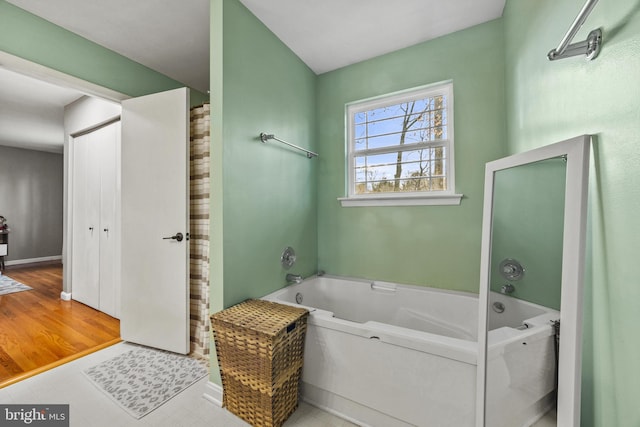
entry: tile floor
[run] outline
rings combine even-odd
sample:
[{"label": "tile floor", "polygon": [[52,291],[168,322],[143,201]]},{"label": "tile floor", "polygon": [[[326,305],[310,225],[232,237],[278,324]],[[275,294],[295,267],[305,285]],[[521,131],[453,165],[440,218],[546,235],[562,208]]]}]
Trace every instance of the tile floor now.
[{"label": "tile floor", "polygon": [[[7,387],[0,389],[0,402],[4,404],[70,404],[70,427],[77,427],[245,427],[249,425],[227,411],[202,398],[208,378],[201,380],[140,420],[136,420],[105,395],[85,377],[81,371],[129,350],[134,347],[125,343],[120,343],[67,364]],[[312,427],[346,427],[355,425],[305,403],[301,403],[297,411],[287,421],[283,427],[307,426]]]},{"label": "tile floor", "polygon": [[[84,376],[83,370],[131,349],[135,347],[125,343],[120,343],[72,362],[0,390],[0,404],[70,404],[70,427],[77,427],[245,427],[250,426],[232,414],[203,398],[207,376],[140,420],[136,420],[105,395]],[[353,427],[353,424],[303,402],[284,425],[284,427]],[[555,410],[533,425],[533,427],[555,426]]]}]

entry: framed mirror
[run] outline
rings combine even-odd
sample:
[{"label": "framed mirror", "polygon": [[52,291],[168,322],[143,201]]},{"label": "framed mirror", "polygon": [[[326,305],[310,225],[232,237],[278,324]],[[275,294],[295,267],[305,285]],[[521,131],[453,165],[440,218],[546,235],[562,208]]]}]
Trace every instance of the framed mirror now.
[{"label": "framed mirror", "polygon": [[480,280],[476,418],[476,427],[515,427],[532,425],[549,411],[556,410],[556,425],[579,427],[580,408],[582,291],[586,234],[586,217],[590,136],[581,136],[490,162],[486,164]]}]

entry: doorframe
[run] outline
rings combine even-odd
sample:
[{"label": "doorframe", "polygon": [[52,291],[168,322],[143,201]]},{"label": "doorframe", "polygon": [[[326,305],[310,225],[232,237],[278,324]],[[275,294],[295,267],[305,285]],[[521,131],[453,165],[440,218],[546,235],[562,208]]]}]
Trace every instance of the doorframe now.
[{"label": "doorframe", "polygon": [[[5,69],[55,85],[75,90],[91,97],[120,104],[123,100],[131,98],[130,96],[45,66],[19,57],[0,50],[0,63]],[[71,300],[72,288],[71,270],[72,265],[73,237],[72,233],[73,205],[70,195],[73,182],[73,138],[66,128],[65,131],[63,153],[63,243],[62,251],[63,273],[63,287],[60,298],[64,300]],[[73,135],[77,134],[81,129],[72,131]]]}]

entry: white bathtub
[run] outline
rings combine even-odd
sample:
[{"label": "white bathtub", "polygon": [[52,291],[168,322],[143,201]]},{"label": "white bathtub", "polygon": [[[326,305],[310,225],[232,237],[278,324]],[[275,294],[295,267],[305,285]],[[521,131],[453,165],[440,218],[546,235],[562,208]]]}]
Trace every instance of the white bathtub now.
[{"label": "white bathtub", "polygon": [[[413,425],[420,426],[456,427],[473,426],[475,418],[478,301],[475,294],[440,290],[431,288],[326,276],[311,278],[263,297],[276,302],[302,306],[310,310],[305,348],[303,378],[303,400],[362,425],[393,427]],[[526,425],[541,416],[548,407],[554,386],[554,369],[553,336],[549,321],[560,317],[558,312],[495,293],[494,298],[506,306],[503,313],[492,316],[489,337],[488,365],[492,378],[489,384],[487,425],[511,427]]]}]

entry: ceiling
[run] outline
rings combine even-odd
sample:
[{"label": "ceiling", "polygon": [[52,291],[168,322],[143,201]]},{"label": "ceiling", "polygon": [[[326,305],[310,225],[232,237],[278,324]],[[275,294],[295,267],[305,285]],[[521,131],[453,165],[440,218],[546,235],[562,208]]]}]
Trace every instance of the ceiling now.
[{"label": "ceiling", "polygon": [[[505,0],[347,0],[239,0],[254,14],[316,73],[320,74],[488,21],[502,16]],[[207,92],[209,85],[209,0],[176,1],[172,0],[6,0],[13,4],[200,91]],[[31,137],[49,141],[55,138],[53,132],[45,138],[44,133],[35,134],[35,130],[51,129],[54,115],[59,113],[59,103],[80,95],[48,88],[44,89],[32,82],[28,83],[5,70],[0,75],[0,95],[2,102],[0,124],[0,143],[16,136],[7,133],[6,123],[22,123],[27,119],[25,115],[19,120],[4,119],[10,108],[29,104],[33,120],[45,119],[43,125],[31,124],[26,128],[35,129]],[[20,91],[3,86],[21,87]]]},{"label": "ceiling", "polygon": [[63,126],[64,106],[80,98],[83,94],[74,90],[64,88],[13,72],[0,67],[0,145],[61,153],[63,150],[64,132]]},{"label": "ceiling", "polygon": [[209,84],[209,0],[189,0],[185,1],[165,0],[19,0],[6,0],[14,5],[30,12],[83,37],[168,76],[206,94]]},{"label": "ceiling", "polygon": [[319,1],[303,0],[239,0],[252,12],[317,74],[323,73],[473,26],[502,16],[505,0],[326,0]]}]

